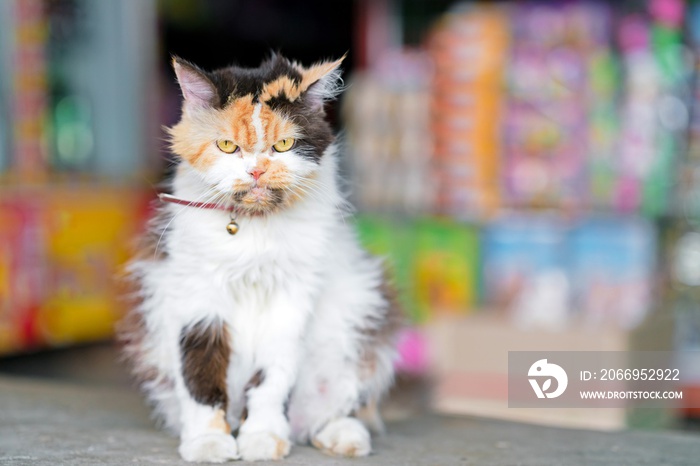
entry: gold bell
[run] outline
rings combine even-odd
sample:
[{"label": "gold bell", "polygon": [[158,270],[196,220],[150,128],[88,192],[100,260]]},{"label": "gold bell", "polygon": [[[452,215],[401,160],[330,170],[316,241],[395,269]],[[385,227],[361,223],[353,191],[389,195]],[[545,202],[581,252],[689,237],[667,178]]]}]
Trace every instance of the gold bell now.
[{"label": "gold bell", "polygon": [[231,235],[235,235],[239,230],[239,226],[236,222],[232,220],[226,227],[227,232]]}]

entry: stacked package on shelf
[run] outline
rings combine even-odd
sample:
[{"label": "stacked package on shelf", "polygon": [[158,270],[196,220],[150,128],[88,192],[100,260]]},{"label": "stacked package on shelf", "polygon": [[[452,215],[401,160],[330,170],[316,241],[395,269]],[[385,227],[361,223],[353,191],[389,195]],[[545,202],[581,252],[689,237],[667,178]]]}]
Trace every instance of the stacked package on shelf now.
[{"label": "stacked package on shelf", "polygon": [[379,63],[367,72],[355,74],[344,98],[343,112],[348,138],[348,145],[356,187],[355,194],[360,205],[367,210],[421,213],[431,208],[433,198],[428,167],[430,160],[432,142],[429,129],[428,86],[431,69],[428,59],[422,51],[395,50],[380,58]]},{"label": "stacked package on shelf", "polygon": [[516,323],[524,327],[566,328],[576,321],[596,328],[605,327],[628,329],[638,326],[652,309],[656,264],[657,238],[655,227],[648,221],[640,218],[614,218],[595,216],[574,220],[551,214],[521,214],[506,216],[491,224],[484,231],[483,269],[487,304],[507,311]]},{"label": "stacked package on shelf", "polygon": [[616,209],[622,212],[634,212],[640,209],[644,178],[648,176],[655,154],[655,136],[657,129],[655,106],[659,95],[659,72],[649,44],[649,24],[643,16],[630,15],[621,19],[618,38],[622,55],[625,83],[620,112],[622,124],[619,137],[619,178],[614,201]]},{"label": "stacked package on shelf", "polygon": [[424,320],[424,310],[419,308],[411,292],[416,287],[411,273],[413,256],[414,233],[411,222],[406,220],[402,221],[384,216],[365,214],[356,218],[356,228],[361,242],[371,253],[381,257],[390,274],[393,284],[397,290],[400,302],[412,322],[420,322]]},{"label": "stacked package on shelf", "polygon": [[658,216],[676,213],[673,200],[677,178],[677,170],[681,155],[686,149],[686,140],[689,117],[688,99],[689,95],[688,85],[691,69],[683,38],[683,23],[685,12],[685,0],[649,0],[649,11],[652,17],[651,38],[651,45],[659,69],[660,91],[659,99],[656,105],[658,130],[656,144],[656,156],[644,185],[642,211],[648,215]]},{"label": "stacked package on shelf", "polygon": [[14,22],[11,55],[12,71],[12,106],[13,138],[12,143],[13,151],[12,164],[18,175],[23,179],[32,181],[41,180],[45,174],[45,164],[47,156],[46,145],[48,102],[47,83],[48,77],[46,47],[49,26],[45,2],[38,0],[13,1],[7,7]]},{"label": "stacked package on shelf", "polygon": [[[591,87],[590,70],[608,49],[609,11],[596,3],[569,3],[562,5],[536,2],[517,5],[512,15],[513,43],[508,70],[508,102],[505,123],[505,138],[503,175],[507,204],[527,207],[536,206],[578,207],[588,203],[587,160],[591,149],[610,151],[604,138],[590,146],[589,102],[609,97],[610,89]],[[602,90],[603,95],[593,95]],[[605,157],[605,153],[595,155]]]},{"label": "stacked package on shelf", "polygon": [[412,248],[414,256],[412,271],[414,284],[413,295],[417,307],[422,310],[423,320],[441,315],[463,315],[472,312],[479,299],[479,230],[474,226],[445,219],[425,219],[419,221],[413,226],[415,233],[415,243]]},{"label": "stacked package on shelf", "polygon": [[437,186],[437,210],[459,219],[489,217],[499,205],[499,182],[500,126],[503,95],[502,82],[509,41],[509,27],[507,10],[499,7],[469,5],[456,8],[445,16],[431,33],[428,45],[435,67],[432,107],[433,131],[435,140],[434,159],[435,178],[440,180]]},{"label": "stacked package on shelf", "polygon": [[40,258],[43,252],[43,244],[41,240],[39,230],[36,226],[39,222],[36,209],[31,201],[14,195],[4,195],[0,200],[0,274],[0,354],[15,352],[24,349],[37,346],[38,341],[35,324],[40,306],[45,294],[45,289],[42,285],[43,279],[43,270]]},{"label": "stacked package on shelf", "polygon": [[617,153],[617,138],[619,133],[620,123],[618,112],[617,99],[619,91],[620,71],[619,61],[611,48],[612,30],[612,13],[608,5],[600,3],[591,3],[586,6],[581,17],[590,33],[582,38],[586,56],[586,63],[588,80],[587,89],[588,136],[587,143],[588,158],[587,167],[589,206],[595,208],[610,209],[613,204],[618,177],[617,168],[619,157]]},{"label": "stacked package on shelf", "polygon": [[483,233],[483,275],[486,305],[504,311],[516,322],[523,327],[544,327],[558,329],[567,326],[571,301],[571,284],[567,273],[565,257],[566,231],[561,218],[546,214],[536,215],[523,214],[506,216],[488,224]]},{"label": "stacked package on shelf", "polygon": [[619,34],[625,78],[625,93],[622,104],[621,117],[624,123],[619,139],[620,165],[619,170],[621,178],[616,199],[616,208],[626,212],[641,212],[650,216],[660,216],[674,213],[673,198],[677,175],[676,170],[680,154],[685,150],[684,141],[688,123],[687,89],[686,84],[690,70],[684,59],[681,22],[684,16],[684,2],[680,0],[650,0],[649,5],[650,21],[643,15],[630,15],[622,19]]},{"label": "stacked package on shelf", "polygon": [[398,220],[374,215],[363,215],[358,218],[357,226],[362,243],[373,253],[384,257],[398,288],[400,300],[413,323],[423,323],[441,315],[469,314],[479,299],[479,232],[477,228],[447,219]]},{"label": "stacked package on shelf", "polygon": [[657,246],[657,233],[653,224],[646,219],[630,217],[617,218],[592,216],[576,222],[567,237],[569,275],[572,286],[573,308],[586,324],[596,327],[611,326],[626,330],[635,328],[640,325],[652,310],[655,303],[653,294],[658,271],[656,262]]}]

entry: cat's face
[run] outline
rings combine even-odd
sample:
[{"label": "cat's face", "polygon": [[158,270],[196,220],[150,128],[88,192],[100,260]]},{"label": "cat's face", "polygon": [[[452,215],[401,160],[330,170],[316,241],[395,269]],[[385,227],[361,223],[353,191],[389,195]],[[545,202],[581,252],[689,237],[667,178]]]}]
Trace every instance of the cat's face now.
[{"label": "cat's face", "polygon": [[323,107],[324,100],[334,97],[338,88],[340,60],[322,63],[305,68],[276,54],[255,70],[232,67],[206,72],[185,61],[175,58],[173,64],[184,98],[182,119],[169,130],[173,152],[197,171],[210,190],[205,201],[233,202],[239,210],[252,215],[261,215],[277,211],[316,191],[315,179],[323,153],[333,140],[331,129],[325,118]]}]

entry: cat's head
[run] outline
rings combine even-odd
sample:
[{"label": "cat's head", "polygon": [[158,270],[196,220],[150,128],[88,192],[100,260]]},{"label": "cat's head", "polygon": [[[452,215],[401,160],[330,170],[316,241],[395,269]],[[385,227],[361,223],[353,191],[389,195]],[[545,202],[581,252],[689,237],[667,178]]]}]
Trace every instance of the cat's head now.
[{"label": "cat's head", "polygon": [[316,190],[314,183],[324,153],[334,138],[330,125],[325,119],[324,102],[336,96],[340,88],[340,72],[338,68],[344,58],[304,67],[279,55],[274,55],[256,68],[241,68],[234,66],[207,72],[179,58],[173,58],[173,65],[184,99],[181,120],[169,130],[173,152],[198,173],[216,201],[226,199],[234,202],[238,209],[253,215],[267,214],[288,206]]}]

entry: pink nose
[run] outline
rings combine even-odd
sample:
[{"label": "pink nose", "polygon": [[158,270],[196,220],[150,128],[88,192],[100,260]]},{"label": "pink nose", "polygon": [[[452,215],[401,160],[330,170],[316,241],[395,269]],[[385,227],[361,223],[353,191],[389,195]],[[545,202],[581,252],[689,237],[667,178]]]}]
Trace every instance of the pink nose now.
[{"label": "pink nose", "polygon": [[266,172],[267,171],[259,168],[256,168],[249,172],[253,177],[256,180],[258,180],[260,176]]}]

